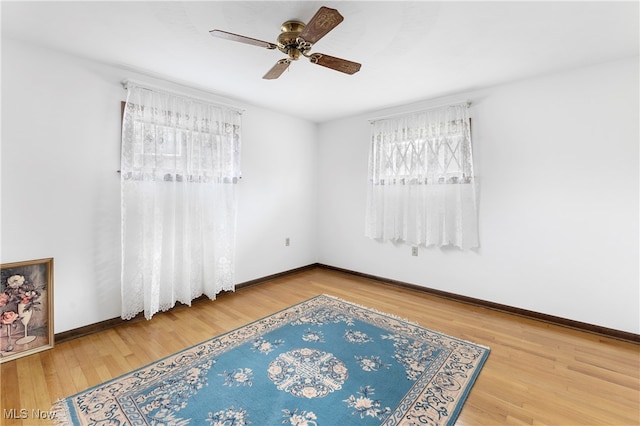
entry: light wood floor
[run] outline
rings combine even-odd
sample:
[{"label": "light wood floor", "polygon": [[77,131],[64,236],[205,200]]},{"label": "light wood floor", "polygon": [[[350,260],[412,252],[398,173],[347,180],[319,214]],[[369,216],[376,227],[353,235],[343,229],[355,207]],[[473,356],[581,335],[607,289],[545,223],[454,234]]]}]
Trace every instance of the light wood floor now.
[{"label": "light wood floor", "polygon": [[4,418],[8,410],[48,411],[54,401],[128,372],[160,358],[319,294],[329,294],[414,321],[427,328],[491,347],[491,353],[470,394],[458,420],[458,425],[538,424],[563,425],[640,425],[640,345],[574,330],[439,298],[416,291],[378,283],[338,272],[321,269],[313,269],[219,296],[218,300],[197,302],[192,308],[181,307],[155,316],[152,320],[133,323],[56,345],[54,349],[4,363],[1,367],[1,425],[44,425],[50,422],[30,418],[24,421]]}]

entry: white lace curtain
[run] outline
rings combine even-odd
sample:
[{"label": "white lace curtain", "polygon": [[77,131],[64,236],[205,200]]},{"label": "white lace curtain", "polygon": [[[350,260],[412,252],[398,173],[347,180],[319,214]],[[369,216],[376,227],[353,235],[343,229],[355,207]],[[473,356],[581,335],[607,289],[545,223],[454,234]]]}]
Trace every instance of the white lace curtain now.
[{"label": "white lace curtain", "polygon": [[236,213],[236,184],[240,176],[240,113],[231,109],[202,101],[129,83],[123,121],[121,171],[122,231],[122,318],[129,319],[143,311],[148,320],[157,312],[169,309],[178,301],[189,305],[193,299],[204,294],[213,300],[220,291],[234,289],[234,272]]},{"label": "white lace curtain", "polygon": [[466,103],[391,118],[373,121],[369,160],[369,179],[368,186],[365,235],[372,239],[428,246],[456,246],[463,249],[478,247],[477,215],[469,114],[468,107]]}]

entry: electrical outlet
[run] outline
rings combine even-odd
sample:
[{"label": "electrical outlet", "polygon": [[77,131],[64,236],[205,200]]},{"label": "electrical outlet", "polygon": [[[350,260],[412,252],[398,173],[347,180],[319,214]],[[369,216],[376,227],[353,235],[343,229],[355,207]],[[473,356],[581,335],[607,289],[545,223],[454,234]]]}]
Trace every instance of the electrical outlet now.
[{"label": "electrical outlet", "polygon": [[412,256],[418,256],[418,247],[416,246],[412,246]]},{"label": "electrical outlet", "polygon": [[288,237],[286,238],[285,239],[285,246],[290,246],[290,238]]}]

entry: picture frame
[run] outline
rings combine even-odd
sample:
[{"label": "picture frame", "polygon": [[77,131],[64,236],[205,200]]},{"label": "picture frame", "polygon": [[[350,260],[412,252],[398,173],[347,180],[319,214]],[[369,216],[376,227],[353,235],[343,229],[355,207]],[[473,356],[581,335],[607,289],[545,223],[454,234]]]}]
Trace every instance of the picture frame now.
[{"label": "picture frame", "polygon": [[54,347],[53,304],[53,258],[41,259],[2,264],[0,268],[0,364],[12,360],[46,350]]}]

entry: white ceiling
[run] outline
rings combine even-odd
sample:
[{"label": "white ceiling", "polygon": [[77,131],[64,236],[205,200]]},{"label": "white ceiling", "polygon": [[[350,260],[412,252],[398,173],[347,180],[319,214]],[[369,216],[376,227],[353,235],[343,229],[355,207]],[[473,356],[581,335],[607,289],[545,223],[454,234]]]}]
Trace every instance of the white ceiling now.
[{"label": "white ceiling", "polygon": [[[616,2],[570,1],[566,2],[402,1],[291,1],[287,2],[247,1],[170,2],[166,1],[124,2],[71,1],[19,2],[1,1],[2,36],[26,41],[212,92],[222,96],[284,112],[318,122],[487,87],[506,82],[639,54],[639,1]],[[284,20],[296,19],[307,22],[320,6],[337,8],[345,20],[315,45],[312,50],[362,63],[361,71],[351,76],[311,64],[305,59],[296,62],[277,80],[268,81],[260,78],[284,53],[211,37],[208,30],[219,29],[274,43]]]}]

